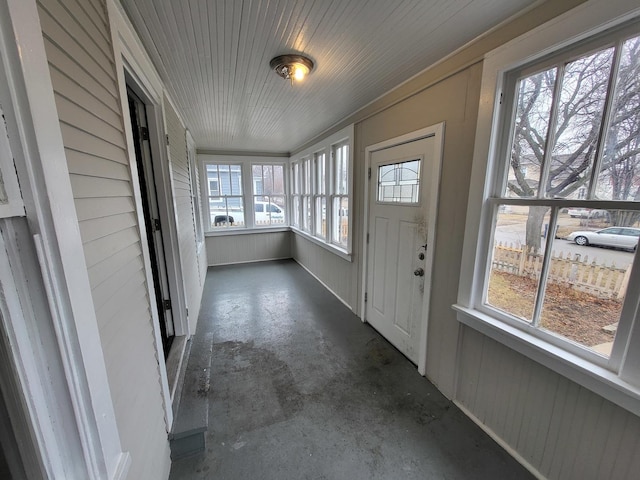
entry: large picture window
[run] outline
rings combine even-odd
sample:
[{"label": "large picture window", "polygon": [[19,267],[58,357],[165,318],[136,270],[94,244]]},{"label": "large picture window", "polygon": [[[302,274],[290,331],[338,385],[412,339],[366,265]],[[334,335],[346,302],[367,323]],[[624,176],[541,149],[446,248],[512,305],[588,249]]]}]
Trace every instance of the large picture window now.
[{"label": "large picture window", "polygon": [[[504,173],[491,198],[494,219],[492,227],[493,242],[488,279],[484,291],[485,305],[495,308],[541,331],[570,341],[607,358],[611,355],[625,298],[640,230],[640,113],[640,35],[624,31],[605,39],[564,52],[543,62],[510,73],[508,79],[510,109],[505,109],[503,119],[507,135],[502,153]],[[600,200],[616,201],[615,205],[601,204]]]},{"label": "large picture window", "polygon": [[[478,174],[472,182],[467,218],[467,232],[457,308],[460,320],[629,409],[640,410],[634,399],[640,389],[640,326],[635,317],[640,305],[640,275],[636,250],[640,236],[640,22],[628,23],[606,32],[597,29],[598,19],[585,13],[583,17],[576,17],[572,34],[552,23],[542,26],[531,43],[514,41],[514,48],[494,52],[486,61],[481,94],[496,95],[495,104],[481,103],[474,167],[485,166],[487,175]],[[517,64],[516,50],[524,58],[536,58],[536,49],[549,42],[535,61],[508,68],[508,64]],[[597,31],[590,39],[578,30],[581,23]],[[584,39],[568,47],[565,37]],[[549,54],[554,41],[563,47]]]}]

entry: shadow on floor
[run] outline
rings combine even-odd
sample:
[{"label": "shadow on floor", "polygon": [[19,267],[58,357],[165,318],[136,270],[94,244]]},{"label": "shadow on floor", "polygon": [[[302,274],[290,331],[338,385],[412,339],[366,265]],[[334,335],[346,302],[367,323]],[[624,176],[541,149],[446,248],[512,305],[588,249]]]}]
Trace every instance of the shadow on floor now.
[{"label": "shadow on floor", "polygon": [[198,326],[198,335],[213,334],[212,374],[209,392],[209,428],[205,453],[173,462],[170,480],[193,479],[279,479],[509,479],[532,478],[530,474],[467,418],[428,381],[417,373],[416,367],[292,260],[209,268]]}]

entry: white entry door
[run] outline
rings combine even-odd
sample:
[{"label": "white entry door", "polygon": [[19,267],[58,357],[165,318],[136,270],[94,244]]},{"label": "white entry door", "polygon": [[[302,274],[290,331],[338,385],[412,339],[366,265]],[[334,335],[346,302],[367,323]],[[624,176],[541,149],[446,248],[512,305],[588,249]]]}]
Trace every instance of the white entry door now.
[{"label": "white entry door", "polygon": [[434,175],[439,175],[439,158],[434,147],[441,140],[434,135],[374,151],[370,154],[370,169],[368,212],[367,284],[365,302],[365,320],[369,323],[414,363],[420,364],[420,352],[426,352],[426,316],[428,312],[428,294],[431,284],[430,272],[432,261],[428,243],[433,237],[433,226],[435,222],[435,203],[438,180]]}]

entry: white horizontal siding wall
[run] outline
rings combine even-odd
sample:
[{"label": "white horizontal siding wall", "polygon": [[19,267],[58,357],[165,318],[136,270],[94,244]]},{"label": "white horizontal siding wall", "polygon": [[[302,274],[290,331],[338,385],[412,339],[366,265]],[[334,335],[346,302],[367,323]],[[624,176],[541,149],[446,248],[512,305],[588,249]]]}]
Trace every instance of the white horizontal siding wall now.
[{"label": "white horizontal siding wall", "polygon": [[169,100],[165,98],[164,105],[165,120],[169,139],[169,156],[171,167],[172,181],[179,247],[186,293],[187,306],[189,314],[189,331],[195,333],[203,288],[199,271],[199,261],[197,253],[197,243],[192,200],[193,196],[187,152],[186,130]]},{"label": "white horizontal siding wall", "polygon": [[640,418],[512,350],[465,326],[463,330],[460,352],[457,400],[481,422],[505,442],[546,478],[567,480],[626,479],[638,478],[640,470]]},{"label": "white horizontal siding wall", "polygon": [[150,308],[128,160],[106,7],[102,0],[39,0],[38,7],[78,218],[113,402],[123,449],[131,453],[132,463],[129,473],[130,479],[167,478],[170,461]]},{"label": "white horizontal siding wall", "polygon": [[206,237],[206,247],[209,266],[232,264],[291,258],[291,243],[290,238],[291,232],[287,231],[277,232],[215,236]]},{"label": "white horizontal siding wall", "polygon": [[332,252],[308,240],[302,236],[292,232],[292,244],[291,249],[292,257],[320,281],[333,293],[347,305],[353,309],[357,302],[355,297],[357,288],[357,283],[352,277],[355,271],[354,264]]}]

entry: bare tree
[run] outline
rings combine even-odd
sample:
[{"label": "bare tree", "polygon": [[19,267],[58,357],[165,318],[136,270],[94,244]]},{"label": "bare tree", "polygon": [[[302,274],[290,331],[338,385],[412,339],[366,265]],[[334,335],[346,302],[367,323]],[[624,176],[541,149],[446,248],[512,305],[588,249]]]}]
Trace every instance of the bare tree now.
[{"label": "bare tree", "polygon": [[[546,198],[567,198],[579,189],[588,187],[598,148],[598,140],[601,135],[604,111],[614,54],[613,47],[571,61],[561,69],[554,67],[521,80],[517,96],[514,133],[510,159],[514,179],[508,183],[508,190],[519,197],[535,197],[541,187]],[[610,199],[640,201],[640,62],[640,37],[626,41],[616,81],[615,100],[604,147],[602,163],[598,178],[599,185],[610,185]],[[527,221],[526,244],[529,249],[538,250],[540,246],[540,233],[548,207],[531,207]],[[638,219],[620,215],[616,220],[620,225],[633,223]],[[538,179],[533,180],[531,174],[527,175],[528,168],[539,174]],[[550,162],[544,175],[544,162]],[[560,88],[556,90],[556,82],[561,82]]]}]

